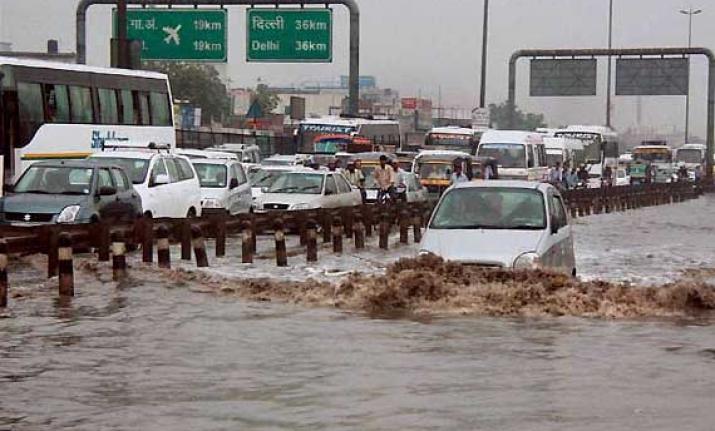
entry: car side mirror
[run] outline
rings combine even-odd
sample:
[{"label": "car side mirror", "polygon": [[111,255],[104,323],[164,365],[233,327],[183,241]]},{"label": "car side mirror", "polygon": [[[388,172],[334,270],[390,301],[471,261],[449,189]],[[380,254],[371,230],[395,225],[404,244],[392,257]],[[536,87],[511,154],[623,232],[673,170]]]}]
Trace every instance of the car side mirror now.
[{"label": "car side mirror", "polygon": [[167,174],[160,174],[155,177],[155,178],[152,185],[155,186],[164,185],[169,183],[170,182],[169,177]]},{"label": "car side mirror", "polygon": [[249,157],[245,157],[242,159],[242,163],[250,163],[252,162],[250,158]]},{"label": "car side mirror", "polygon": [[269,189],[268,187],[261,187],[261,193],[268,193]]},{"label": "car side mirror", "polygon": [[232,178],[230,181],[229,185],[229,189],[233,190],[239,186],[238,179],[236,178]]},{"label": "car side mirror", "polygon": [[5,184],[3,187],[3,191],[6,193],[12,193],[14,190],[14,185],[12,184]]},{"label": "car side mirror", "polygon": [[103,186],[99,188],[98,194],[101,196],[112,196],[116,194],[118,190],[114,187],[110,186]]},{"label": "car side mirror", "polygon": [[327,189],[325,189],[325,195],[327,196],[336,194],[333,190]]},{"label": "car side mirror", "polygon": [[551,229],[551,233],[553,234],[557,234],[561,228],[562,226],[561,221],[556,218],[552,218]]}]

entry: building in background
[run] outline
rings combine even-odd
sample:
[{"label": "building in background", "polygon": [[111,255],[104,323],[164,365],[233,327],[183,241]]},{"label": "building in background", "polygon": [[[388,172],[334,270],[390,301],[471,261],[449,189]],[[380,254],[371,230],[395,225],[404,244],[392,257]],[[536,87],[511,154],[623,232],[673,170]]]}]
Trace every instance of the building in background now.
[{"label": "building in background", "polygon": [[59,44],[57,40],[47,40],[47,52],[41,52],[19,51],[13,51],[11,42],[0,42],[0,56],[51,61],[72,64],[76,63],[76,54],[72,52],[66,53],[61,53],[59,50]]}]

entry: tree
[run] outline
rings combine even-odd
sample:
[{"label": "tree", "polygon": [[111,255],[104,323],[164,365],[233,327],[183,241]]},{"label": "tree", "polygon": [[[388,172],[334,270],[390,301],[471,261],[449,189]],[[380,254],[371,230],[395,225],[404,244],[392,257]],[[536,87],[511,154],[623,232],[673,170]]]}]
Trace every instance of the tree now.
[{"label": "tree", "polygon": [[144,64],[147,69],[154,70],[169,75],[173,96],[175,100],[187,101],[194,106],[202,109],[202,118],[214,121],[222,121],[231,115],[231,100],[226,87],[215,68],[209,65],[194,63],[170,62],[152,62]]},{"label": "tree", "polygon": [[254,100],[259,104],[261,110],[264,114],[271,113],[275,110],[279,103],[281,99],[273,92],[272,92],[266,84],[258,84],[255,91],[253,93]]},{"label": "tree", "polygon": [[490,115],[492,123],[497,127],[502,128],[508,128],[516,130],[533,130],[540,127],[546,127],[543,114],[527,113],[522,112],[518,107],[514,107],[513,120],[514,118],[513,124],[510,125],[509,120],[511,107],[509,106],[508,102],[504,102],[498,105],[494,104],[489,104]]}]

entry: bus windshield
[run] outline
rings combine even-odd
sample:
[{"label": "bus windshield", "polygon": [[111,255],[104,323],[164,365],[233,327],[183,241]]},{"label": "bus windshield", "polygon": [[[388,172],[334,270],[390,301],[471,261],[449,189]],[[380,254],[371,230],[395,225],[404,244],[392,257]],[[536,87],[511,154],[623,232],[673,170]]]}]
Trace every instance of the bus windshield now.
[{"label": "bus windshield", "polygon": [[696,163],[701,163],[703,158],[702,151],[697,149],[678,149],[677,152],[676,159],[678,162],[691,163],[695,164]]},{"label": "bus windshield", "polygon": [[637,160],[653,162],[670,162],[672,159],[670,150],[664,149],[652,150],[644,149],[640,150],[636,148],[633,153],[635,159]]},{"label": "bus windshield", "polygon": [[552,167],[556,165],[556,163],[563,164],[564,160],[563,153],[559,151],[557,152],[549,152],[549,150],[547,150],[546,157],[547,166],[551,166]]},{"label": "bus windshield", "polygon": [[479,145],[478,156],[481,157],[491,157],[497,160],[498,166],[502,168],[526,168],[526,157],[525,146],[522,144],[506,143],[487,143]]},{"label": "bus windshield", "polygon": [[471,135],[459,134],[436,133],[429,133],[425,143],[426,147],[458,148],[461,149],[471,149],[472,139]]}]

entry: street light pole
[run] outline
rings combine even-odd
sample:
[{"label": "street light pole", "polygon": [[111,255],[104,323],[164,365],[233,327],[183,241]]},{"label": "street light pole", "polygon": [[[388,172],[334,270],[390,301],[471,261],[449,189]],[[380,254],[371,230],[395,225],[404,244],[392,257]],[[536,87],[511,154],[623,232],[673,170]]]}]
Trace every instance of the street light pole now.
[{"label": "street light pole", "polygon": [[[606,111],[606,126],[611,128],[611,101],[612,69],[612,59],[610,55],[607,58],[607,80]],[[608,50],[612,49],[612,35],[613,13],[613,0],[609,0],[609,7],[608,30]]]},{"label": "street light pole", "polygon": [[122,68],[128,68],[127,41],[127,4],[126,0],[117,0],[117,48],[117,67]]},{"label": "street light pole", "polygon": [[487,48],[488,26],[488,20],[489,0],[483,0],[484,4],[483,21],[482,47],[481,68],[480,91],[480,101],[479,108],[485,108],[486,79],[487,59]]},{"label": "street light pole", "polygon": [[[702,9],[693,9],[692,7],[686,10],[680,10],[680,14],[688,15],[689,22],[688,27],[688,48],[691,48],[692,44],[692,28],[693,16],[702,13]],[[689,84],[689,78],[688,81],[688,88],[686,92],[685,113],[685,144],[687,144],[689,140],[689,97],[690,93]],[[688,62],[688,69],[689,67],[689,60]]]}]

